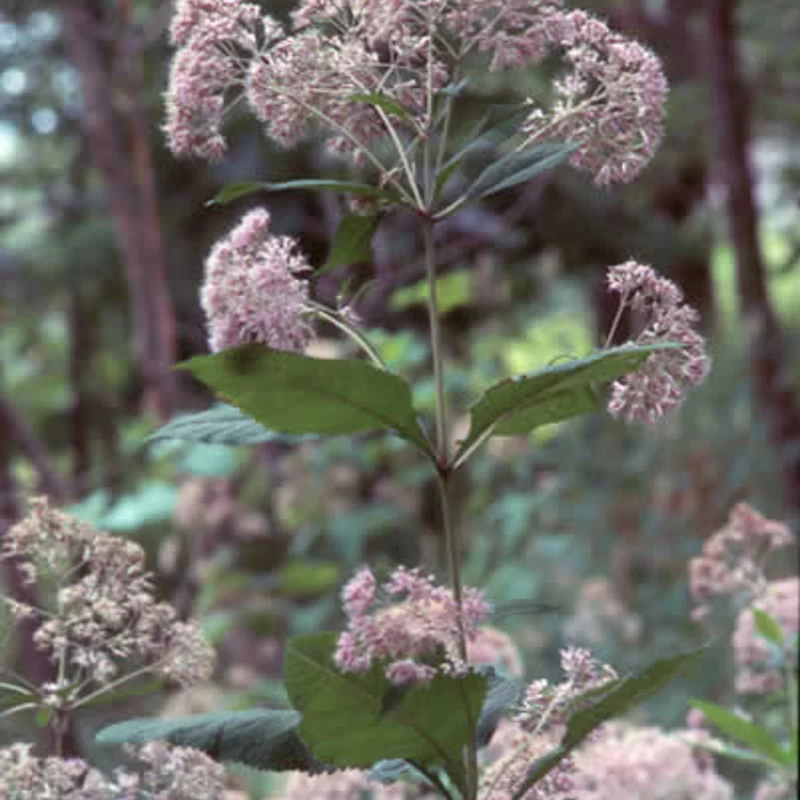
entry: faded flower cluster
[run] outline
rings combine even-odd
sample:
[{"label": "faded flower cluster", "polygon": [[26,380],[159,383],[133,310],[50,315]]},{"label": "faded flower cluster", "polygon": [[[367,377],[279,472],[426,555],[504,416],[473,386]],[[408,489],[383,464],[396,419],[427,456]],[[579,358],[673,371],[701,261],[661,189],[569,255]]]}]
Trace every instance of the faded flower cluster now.
[{"label": "faded flower cluster", "polygon": [[630,181],[651,158],[661,138],[667,85],[658,59],[642,46],[610,31],[603,22],[583,12],[567,12],[557,0],[300,0],[288,30],[254,4],[232,0],[177,0],[171,28],[172,43],[177,47],[167,93],[166,134],[174,153],[216,160],[225,152],[225,140],[220,130],[227,107],[243,97],[272,140],[286,146],[296,144],[313,126],[321,131],[331,149],[359,161],[369,156],[377,139],[402,136],[429,138],[434,124],[433,101],[437,92],[456,79],[455,69],[484,53],[492,70],[530,67],[551,53],[564,55],[565,73],[556,81],[552,107],[531,99],[531,111],[522,129],[524,141],[569,139],[580,146],[572,158],[574,166],[589,171],[600,184]]},{"label": "faded flower cluster", "polygon": [[12,527],[1,543],[0,558],[15,560],[26,581],[52,591],[54,600],[51,608],[40,608],[7,600],[14,619],[30,618],[36,622],[34,642],[57,665],[59,678],[40,687],[42,704],[61,711],[76,708],[109,687],[148,671],[185,686],[210,677],[214,664],[214,652],[206,643],[196,622],[179,620],[173,606],[155,601],[151,576],[145,570],[143,549],[133,542],[101,532],[75,518],[52,508],[44,498],[32,501],[29,516]]},{"label": "faded flower cluster", "polygon": [[[763,593],[754,603],[752,608],[747,608],[740,612],[731,641],[734,653],[734,660],[736,668],[735,685],[737,692],[744,694],[767,694],[781,689],[785,683],[781,668],[783,658],[797,658],[798,631],[800,612],[799,581],[797,577],[767,583]],[[780,627],[785,645],[785,653],[775,653],[775,647],[757,631],[753,609],[757,609],[769,615]]]},{"label": "faded flower cluster", "polygon": [[409,793],[403,785],[398,783],[386,785],[370,780],[366,771],[348,769],[329,774],[309,775],[302,773],[292,773],[288,781],[281,800],[307,800],[312,797],[318,800],[349,800],[353,798],[369,798],[373,800],[406,800],[411,797],[417,797],[416,793]]},{"label": "faded flower cluster", "polygon": [[728,596],[746,604],[764,594],[767,586],[767,579],[764,572],[767,560],[772,553],[791,544],[793,537],[787,525],[777,521],[768,520],[746,503],[739,503],[731,511],[727,523],[704,543],[701,555],[692,559],[689,564],[690,590],[694,601],[698,604],[693,613],[693,618],[699,619],[707,615],[710,609],[709,604],[714,597]]},{"label": "faded flower cluster", "polygon": [[[460,624],[458,606],[451,590],[435,584],[432,578],[421,574],[419,570],[396,569],[380,588],[371,570],[365,567],[355,574],[342,590],[343,607],[347,618],[347,626],[338,639],[335,660],[341,669],[351,672],[366,672],[376,663],[384,667],[386,675],[396,686],[430,681],[440,672],[451,674],[463,674],[467,668],[459,652],[459,628],[461,624],[467,641],[476,639],[479,624],[488,616],[490,607],[479,590],[468,588],[463,591]],[[427,662],[442,655],[443,661],[438,666]]]},{"label": "faded flower cluster", "polygon": [[572,777],[574,789],[573,796],[585,800],[706,800],[734,800],[733,787],[715,771],[713,762],[706,753],[698,752],[680,731],[666,732],[658,728],[628,726],[620,723],[609,723],[603,727],[601,733],[576,751],[574,758],[575,767]]},{"label": "faded flower cluster", "polygon": [[254,209],[246,214],[234,229],[214,245],[206,261],[206,277],[201,292],[201,304],[208,318],[211,351],[215,351],[250,343],[261,343],[276,349],[303,352],[312,337],[312,329],[306,318],[308,307],[308,283],[298,275],[311,270],[292,237],[274,235],[270,228],[270,216],[265,209]]},{"label": "faded flower cluster", "polygon": [[654,422],[671,410],[681,405],[688,389],[701,383],[709,371],[710,362],[705,349],[705,340],[696,328],[699,316],[695,309],[683,303],[683,293],[675,283],[659,275],[649,266],[629,261],[610,268],[608,274],[608,287],[620,295],[620,314],[626,307],[643,321],[642,329],[634,340],[636,345],[651,345],[673,343],[678,346],[652,353],[640,368],[614,383],[608,405],[609,412],[614,416],[633,422]]},{"label": "faded flower cluster", "polygon": [[33,755],[29,744],[16,744],[0,750],[0,797],[6,800],[119,800],[123,798],[146,798],[150,800],[223,800],[226,793],[223,768],[202,752],[188,748],[171,747],[162,743],[152,743],[144,746],[135,753],[140,768],[138,772],[117,769],[112,776],[105,776],[81,759],[38,758]]}]

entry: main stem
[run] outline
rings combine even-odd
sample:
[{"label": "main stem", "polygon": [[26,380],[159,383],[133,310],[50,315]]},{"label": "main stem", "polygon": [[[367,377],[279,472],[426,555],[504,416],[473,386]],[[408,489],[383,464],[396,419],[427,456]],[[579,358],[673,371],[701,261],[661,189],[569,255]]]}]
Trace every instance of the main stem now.
[{"label": "main stem", "polygon": [[[449,434],[443,370],[444,361],[437,295],[435,259],[433,240],[433,220],[426,218],[423,223],[423,232],[428,290],[428,306],[430,322],[430,335],[436,392],[437,481],[440,500],[442,522],[445,538],[450,577],[457,613],[458,653],[462,663],[467,664],[467,652],[463,613],[462,585],[460,567],[460,549],[457,528],[452,524],[449,495],[449,480],[452,473],[449,452]],[[468,724],[471,735],[465,758],[467,770],[467,795],[470,799],[475,797],[477,792],[477,756],[474,738],[475,720],[468,719]],[[469,715],[469,706],[465,698],[465,707]]]}]

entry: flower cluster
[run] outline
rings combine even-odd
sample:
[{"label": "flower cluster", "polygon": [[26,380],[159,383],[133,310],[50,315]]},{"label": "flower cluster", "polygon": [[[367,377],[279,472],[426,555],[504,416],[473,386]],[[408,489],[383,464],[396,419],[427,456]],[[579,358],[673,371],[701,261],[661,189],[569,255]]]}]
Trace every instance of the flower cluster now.
[{"label": "flower cluster", "polygon": [[536,680],[529,685],[523,698],[522,707],[515,718],[515,722],[523,729],[538,735],[545,731],[556,728],[564,724],[567,718],[582,705],[582,695],[591,690],[599,688],[618,677],[613,668],[594,659],[590,652],[582,648],[570,647],[561,651],[560,661],[564,679],[559,685],[552,685],[545,679]]},{"label": "flower cluster", "polygon": [[632,421],[652,423],[683,402],[687,389],[700,384],[708,373],[710,362],[705,350],[705,339],[694,329],[699,317],[696,310],[683,303],[683,294],[677,285],[659,275],[651,267],[630,261],[609,268],[608,287],[621,295],[620,312],[626,307],[643,318],[644,325],[634,342],[639,345],[650,345],[672,343],[681,346],[653,352],[639,369],[613,384],[608,410],[613,416]]},{"label": "flower cluster", "polygon": [[31,745],[18,743],[0,750],[0,796],[5,800],[119,800],[123,798],[145,797],[149,800],[194,800],[201,797],[210,800],[222,800],[226,794],[223,768],[199,750],[153,743],[144,746],[135,754],[143,767],[139,773],[118,770],[108,778],[80,759],[36,758],[31,752]]},{"label": "flower cluster", "polygon": [[[389,680],[398,685],[431,681],[437,673],[463,674],[467,667],[459,652],[460,625],[468,641],[476,639],[479,624],[488,616],[490,608],[481,591],[467,588],[463,591],[461,621],[456,601],[451,590],[436,585],[431,577],[424,576],[417,569],[410,571],[400,566],[380,588],[372,572],[366,567],[358,571],[342,591],[343,606],[347,619],[347,628],[339,637],[335,659],[341,669],[351,672],[366,672],[375,662],[382,665]],[[426,662],[440,657],[444,660],[438,666]]]},{"label": "flower cluster", "polygon": [[370,780],[366,772],[352,769],[348,769],[329,774],[309,775],[302,773],[292,773],[286,786],[282,800],[306,800],[311,797],[317,800],[348,800],[352,798],[364,798],[368,797],[372,800],[404,800],[409,796],[402,784],[394,784],[386,785]]},{"label": "flower cluster", "polygon": [[585,800],[712,800],[734,800],[733,787],[717,773],[707,754],[696,752],[689,741],[678,732],[666,732],[656,728],[639,728],[617,723],[606,724],[600,734],[576,751],[574,758],[575,766],[572,776],[574,789],[573,796]]},{"label": "flower cluster", "polygon": [[[783,683],[780,659],[796,653],[800,611],[800,599],[798,595],[799,579],[795,577],[768,583],[762,595],[754,602],[753,607],[744,609],[738,617],[732,639],[736,669],[735,686],[737,691],[744,694],[766,694],[782,689]],[[753,609],[757,609],[769,615],[781,627],[786,652],[777,659],[774,647],[758,632]]]},{"label": "flower cluster", "polygon": [[741,502],[732,509],[727,523],[704,543],[701,555],[692,559],[689,564],[690,589],[693,599],[698,605],[692,615],[697,620],[707,615],[710,609],[708,603],[713,597],[730,596],[746,604],[763,594],[768,583],[764,573],[765,563],[771,553],[790,544],[793,538],[788,526],[780,522],[768,520],[749,505]]},{"label": "flower cluster", "polygon": [[[456,65],[467,63],[469,55],[485,53],[491,70],[528,67],[539,63],[547,54],[562,49],[569,72],[556,83],[554,107],[546,109],[535,104],[522,129],[526,139],[568,139],[581,145],[571,158],[574,166],[591,172],[599,184],[631,180],[651,158],[661,138],[667,84],[657,58],[640,45],[610,31],[604,23],[582,12],[566,12],[558,0],[301,0],[288,31],[254,4],[231,0],[177,0],[170,38],[178,49],[172,65],[167,100],[166,132],[174,153],[218,159],[226,148],[220,125],[231,93],[243,97],[272,140],[286,146],[295,144],[314,126],[322,131],[331,149],[359,161],[372,150],[376,140],[392,134],[402,160],[398,132],[428,136],[432,125],[433,95],[453,80]],[[364,102],[379,95],[381,103]]]},{"label": "flower cluster", "polygon": [[630,182],[652,158],[662,137],[668,85],[658,58],[645,47],[610,30],[604,22],[580,10],[558,17],[557,41],[564,49],[569,69],[554,85],[555,100],[552,108],[547,112],[535,104],[523,128],[529,139],[537,139],[545,135],[563,141],[573,141],[580,145],[569,161],[573,166],[591,173],[598,185]]},{"label": "flower cluster", "polygon": [[55,596],[54,608],[48,610],[11,601],[10,606],[14,618],[32,617],[37,623],[33,641],[59,666],[60,680],[41,686],[42,702],[49,707],[65,709],[75,707],[109,682],[125,680],[120,673],[123,662],[138,661],[141,671],[151,671],[185,686],[210,677],[214,663],[214,653],[206,643],[196,621],[180,622],[173,607],[166,603],[155,602],[151,577],[144,569],[144,551],[133,542],[104,534],[75,518],[51,508],[45,499],[32,500],[30,515],[12,527],[3,540],[0,559],[14,558],[26,580],[53,589]]},{"label": "flower cluster", "polygon": [[[488,748],[490,753],[497,758],[482,771],[478,796],[479,800],[511,800],[526,778],[532,764],[553,750],[558,740],[551,735],[533,735],[513,722],[503,721],[497,728]],[[545,776],[526,791],[519,800],[573,800],[576,796],[573,790],[574,759],[569,755],[564,758]]]},{"label": "flower cluster", "polygon": [[277,349],[302,352],[312,337],[312,328],[305,318],[308,307],[308,283],[297,275],[310,270],[308,263],[298,251],[295,241],[291,237],[274,235],[270,229],[270,216],[266,210],[254,209],[246,214],[236,227],[213,247],[206,263],[206,279],[201,291],[201,304],[208,318],[211,350],[216,351],[244,344],[258,342]]},{"label": "flower cluster", "polygon": [[505,677],[522,677],[524,673],[524,667],[521,654],[513,639],[506,633],[494,627],[485,625],[479,628],[474,638],[467,642],[467,659],[470,664],[485,665],[491,666],[495,669],[496,673]]}]

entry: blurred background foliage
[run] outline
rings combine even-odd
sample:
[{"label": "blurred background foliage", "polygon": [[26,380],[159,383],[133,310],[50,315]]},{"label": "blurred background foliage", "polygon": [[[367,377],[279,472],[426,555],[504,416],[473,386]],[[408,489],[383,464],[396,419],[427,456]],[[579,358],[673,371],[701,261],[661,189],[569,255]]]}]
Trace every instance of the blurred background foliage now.
[{"label": "blurred background foliage", "polygon": [[[406,446],[377,437],[296,442],[279,439],[243,451],[211,445],[146,440],[172,414],[206,407],[213,401],[198,385],[163,367],[207,348],[198,295],[205,255],[213,241],[255,202],[252,197],[221,208],[205,204],[224,184],[242,180],[283,180],[341,171],[313,140],[292,152],[273,150],[250,118],[233,119],[228,157],[218,165],[178,162],[166,152],[159,130],[169,53],[164,33],[170,5],[160,0],[3,0],[0,4],[0,531],[21,514],[26,496],[44,491],[100,527],[144,543],[164,594],[185,614],[198,615],[220,655],[218,682],[200,692],[168,700],[171,712],[284,702],[279,679],[286,635],[339,626],[337,589],[357,565],[418,564],[443,572],[431,473]],[[632,258],[651,264],[680,283],[701,313],[715,359],[711,377],[679,413],[656,427],[626,427],[603,416],[547,428],[533,439],[498,438],[473,461],[457,490],[468,582],[485,587],[496,606],[496,624],[521,642],[529,676],[553,674],[564,642],[583,643],[623,670],[705,638],[688,617],[686,564],[738,500],[747,500],[766,515],[797,523],[800,485],[788,464],[800,454],[800,442],[776,442],[753,381],[754,356],[737,275],[736,225],[725,205],[726,165],[718,153],[704,52],[703,4],[672,0],[608,0],[587,4],[654,48],[664,60],[672,85],[667,137],[653,165],[633,186],[603,192],[566,170],[506,192],[441,224],[437,243],[443,271],[440,286],[450,367],[447,376],[462,434],[469,400],[493,380],[588,351],[603,339],[615,308],[602,289],[605,267]],[[738,2],[740,69],[749,101],[750,149],[764,277],[783,340],[780,374],[796,416],[800,370],[800,51],[800,8],[791,0]],[[420,254],[413,219],[400,215],[386,220],[375,239],[372,263],[319,278],[316,294],[331,302],[347,278],[369,284],[355,306],[391,366],[415,378],[418,406],[433,409]],[[344,204],[337,199],[295,192],[258,197],[270,210],[276,231],[298,237],[314,263],[322,263]],[[722,700],[730,690],[725,625],[716,654],[639,713],[664,725],[683,724],[689,694]],[[493,76],[471,86],[464,101],[463,131],[482,105],[536,89],[540,76]],[[348,344],[321,329],[314,353],[351,355]],[[129,240],[138,223],[160,244],[143,259]],[[166,307],[173,324],[160,342],[145,329]],[[119,713],[147,713],[164,701],[133,697]],[[151,194],[132,160],[132,152],[144,158],[154,180]],[[87,718],[83,739],[110,717],[106,708]],[[99,69],[105,86],[100,95],[85,88]],[[285,16],[289,3],[271,0],[270,12]],[[2,652],[9,664],[22,652],[20,643]],[[81,9],[96,28],[74,26]],[[256,792],[265,778],[242,778]]]}]

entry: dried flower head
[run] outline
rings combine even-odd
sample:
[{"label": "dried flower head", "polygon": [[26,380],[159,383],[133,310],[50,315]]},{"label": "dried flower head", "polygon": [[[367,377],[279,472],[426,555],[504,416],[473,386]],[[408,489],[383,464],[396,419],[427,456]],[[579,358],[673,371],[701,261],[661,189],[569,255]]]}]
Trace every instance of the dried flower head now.
[{"label": "dried flower head", "polygon": [[618,723],[609,723],[604,726],[600,734],[575,752],[575,768],[573,773],[574,795],[582,800],[709,800],[734,800],[733,787],[716,772],[706,753],[698,754],[680,733],[665,732],[657,728],[637,728]]},{"label": "dried flower head", "polygon": [[[482,772],[478,796],[479,800],[511,800],[527,776],[531,764],[551,751],[557,744],[557,738],[549,735],[534,735],[514,723],[503,721],[498,727],[487,750],[495,759]],[[574,768],[573,756],[568,755],[552,770],[523,794],[520,800],[571,800],[575,797],[572,776]]]},{"label": "dried flower head", "polygon": [[59,679],[41,687],[41,700],[47,707],[64,709],[77,706],[112,682],[126,680],[125,665],[135,665],[137,674],[146,670],[186,685],[211,677],[215,655],[204,639],[196,621],[181,622],[170,604],[155,602],[151,575],[144,570],[144,552],[136,543],[102,533],[75,518],[50,507],[46,499],[33,499],[29,516],[11,528],[3,540],[0,559],[14,558],[28,580],[50,588],[55,595],[52,609],[12,606],[15,617],[26,616],[37,621],[33,641],[59,668]]},{"label": "dried flower head", "polygon": [[529,685],[523,698],[522,706],[515,718],[515,722],[525,730],[537,735],[554,729],[558,730],[570,715],[583,706],[582,697],[587,691],[601,687],[618,677],[613,668],[594,659],[590,652],[583,648],[569,647],[561,651],[561,667],[565,679],[559,684],[553,685],[545,679],[536,680]]},{"label": "dried flower head", "polygon": [[266,210],[256,209],[247,213],[229,234],[214,245],[206,263],[206,279],[201,291],[201,304],[208,318],[211,350],[216,351],[253,342],[265,344],[276,349],[302,352],[311,340],[312,329],[305,317],[308,307],[308,283],[297,275],[310,270],[308,263],[299,252],[295,241],[291,237],[274,235],[270,229],[270,216]]},{"label": "dried flower head", "polygon": [[768,520],[749,505],[741,502],[732,509],[727,524],[706,541],[700,555],[689,562],[690,591],[693,599],[698,605],[692,616],[697,619],[706,615],[710,609],[708,604],[714,597],[729,596],[746,606],[765,592],[767,582],[764,570],[768,559],[773,552],[790,544],[793,538],[788,526],[780,522]]},{"label": "dried flower head", "polygon": [[[737,691],[744,694],[766,694],[782,689],[784,680],[783,661],[787,658],[796,658],[797,642],[800,611],[800,599],[798,595],[799,579],[795,577],[768,583],[764,591],[752,606],[741,611],[731,640],[736,668],[735,686]],[[767,614],[776,621],[781,629],[785,645],[783,653],[758,632],[753,609],[757,609]]]},{"label": "dried flower head", "polygon": [[188,748],[172,747],[162,743],[148,744],[133,753],[142,766],[139,772],[117,769],[112,777],[107,777],[78,758],[64,759],[56,757],[36,758],[31,752],[31,745],[18,743],[0,750],[0,796],[5,800],[118,800],[122,798],[145,797],[149,800],[195,800],[202,797],[208,800],[223,800],[226,792],[223,768],[202,752]]},{"label": "dried flower head", "polygon": [[608,284],[610,289],[620,294],[620,313],[626,307],[643,318],[643,328],[634,341],[638,345],[673,343],[681,347],[657,351],[650,355],[641,367],[613,384],[608,407],[610,413],[627,421],[654,422],[683,402],[687,390],[701,383],[709,371],[710,361],[705,350],[705,339],[694,329],[698,319],[697,311],[683,303],[683,294],[676,284],[660,276],[651,267],[629,261],[608,269]]},{"label": "dried flower head", "polygon": [[[376,662],[382,665],[388,678],[397,685],[430,681],[438,672],[462,674],[467,669],[458,652],[459,621],[457,604],[451,590],[434,584],[432,577],[423,576],[418,569],[410,571],[402,567],[397,568],[380,589],[371,571],[365,567],[358,571],[345,586],[342,593],[343,607],[348,620],[346,629],[339,637],[335,659],[341,669],[352,672],[365,672]],[[462,624],[468,641],[476,638],[479,624],[488,616],[489,606],[480,590],[466,588],[462,596]],[[442,654],[445,661],[438,666],[422,663],[422,659]]]}]

